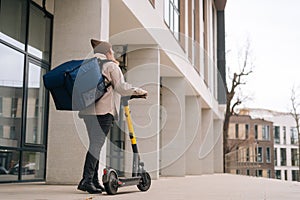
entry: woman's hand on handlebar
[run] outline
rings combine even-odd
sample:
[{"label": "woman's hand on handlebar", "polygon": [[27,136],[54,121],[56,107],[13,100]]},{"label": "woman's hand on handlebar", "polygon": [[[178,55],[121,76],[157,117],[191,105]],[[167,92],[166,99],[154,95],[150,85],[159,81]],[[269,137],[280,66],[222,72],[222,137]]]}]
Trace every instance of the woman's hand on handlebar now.
[{"label": "woman's hand on handlebar", "polygon": [[146,97],[148,94],[148,92],[147,91],[142,89],[143,88],[135,88],[133,93],[132,96],[142,96]]}]

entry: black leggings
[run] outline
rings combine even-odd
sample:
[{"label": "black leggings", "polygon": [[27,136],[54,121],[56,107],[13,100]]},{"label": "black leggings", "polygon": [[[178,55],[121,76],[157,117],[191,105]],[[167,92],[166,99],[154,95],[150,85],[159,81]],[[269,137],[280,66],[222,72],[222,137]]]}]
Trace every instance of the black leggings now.
[{"label": "black leggings", "polygon": [[99,166],[100,153],[101,149],[110,130],[111,129],[114,118],[111,114],[107,114],[105,115],[87,115],[83,116],[84,121],[88,132],[89,140],[89,148],[86,157],[84,166],[83,179],[90,180],[98,180],[98,173],[97,173]]}]

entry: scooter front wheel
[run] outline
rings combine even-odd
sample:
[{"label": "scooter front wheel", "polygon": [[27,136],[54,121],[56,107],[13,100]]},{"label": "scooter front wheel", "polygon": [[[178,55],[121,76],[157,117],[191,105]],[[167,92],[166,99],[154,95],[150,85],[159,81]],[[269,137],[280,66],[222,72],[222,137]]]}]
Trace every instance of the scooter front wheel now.
[{"label": "scooter front wheel", "polygon": [[141,178],[142,177],[140,182],[137,186],[137,187],[140,191],[144,191],[143,192],[148,190],[150,188],[151,184],[151,178],[148,172],[144,172],[141,174]]},{"label": "scooter front wheel", "polygon": [[117,193],[118,189],[118,180],[117,175],[116,173],[112,171],[112,173],[111,171],[108,178],[108,182],[106,183],[104,183],[105,191],[106,189],[107,194],[111,195],[115,195]]}]

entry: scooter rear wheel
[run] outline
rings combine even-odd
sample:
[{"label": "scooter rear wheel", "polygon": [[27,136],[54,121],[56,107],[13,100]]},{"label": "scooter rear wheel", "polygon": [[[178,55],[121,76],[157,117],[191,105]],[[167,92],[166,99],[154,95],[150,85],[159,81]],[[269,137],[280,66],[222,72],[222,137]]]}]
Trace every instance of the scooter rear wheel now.
[{"label": "scooter rear wheel", "polygon": [[137,186],[138,189],[143,192],[148,190],[150,188],[151,184],[151,178],[148,172],[144,172],[140,175],[142,176],[140,183]]},{"label": "scooter rear wheel", "polygon": [[105,191],[106,189],[107,194],[111,195],[115,195],[117,193],[118,189],[118,181],[117,174],[114,172],[110,172],[109,176],[108,181],[107,183],[104,183]]}]

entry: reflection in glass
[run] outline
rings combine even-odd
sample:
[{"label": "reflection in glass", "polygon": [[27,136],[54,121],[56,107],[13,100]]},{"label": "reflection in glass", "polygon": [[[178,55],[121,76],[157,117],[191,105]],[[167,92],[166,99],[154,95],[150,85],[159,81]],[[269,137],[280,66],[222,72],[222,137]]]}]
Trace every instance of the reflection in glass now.
[{"label": "reflection in glass", "polygon": [[20,139],[21,125],[22,106],[23,86],[23,75],[24,55],[0,43],[0,97],[1,101],[0,120],[0,124],[2,127],[2,133],[0,136],[0,146],[8,146],[15,147],[19,146]]},{"label": "reflection in glass", "polygon": [[19,157],[19,152],[10,150],[0,150],[0,182],[3,181],[13,181],[18,180],[18,175]]},{"label": "reflection in glass", "polygon": [[22,180],[29,180],[38,179],[42,179],[44,178],[45,160],[45,154],[40,152],[25,152],[24,151],[22,161],[23,159],[22,170]]},{"label": "reflection in glass", "polygon": [[28,49],[29,53],[30,53],[35,56],[46,61],[49,61],[50,57],[50,41],[51,19],[44,14],[43,11],[32,5],[30,7],[29,28],[29,44]]},{"label": "reflection in glass", "polygon": [[26,48],[25,47],[24,42],[25,44],[26,23],[26,19],[27,1],[21,0],[1,0],[0,3],[0,38],[5,41],[12,44],[13,45],[22,49]]},{"label": "reflection in glass", "polygon": [[42,78],[46,71],[42,68],[38,66],[31,63],[29,65],[28,92],[27,109],[26,137],[26,140],[25,138],[26,143],[39,144],[43,144],[43,133],[44,123],[45,101],[45,92],[42,81]]}]

